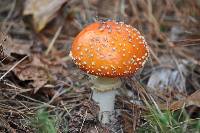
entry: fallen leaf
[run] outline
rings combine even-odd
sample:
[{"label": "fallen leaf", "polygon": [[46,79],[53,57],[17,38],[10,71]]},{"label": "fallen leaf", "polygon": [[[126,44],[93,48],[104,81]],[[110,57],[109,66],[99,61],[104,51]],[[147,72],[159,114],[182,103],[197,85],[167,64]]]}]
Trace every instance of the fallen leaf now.
[{"label": "fallen leaf", "polygon": [[186,98],[185,99],[173,102],[170,106],[169,109],[173,110],[177,110],[182,108],[183,106],[187,107],[193,105],[199,107],[200,107],[200,90],[198,90]]},{"label": "fallen leaf", "polygon": [[195,105],[199,107],[200,107],[200,90],[199,90],[195,92],[188,97],[186,101],[188,105]]},{"label": "fallen leaf", "polygon": [[33,20],[34,26],[36,30],[36,31],[40,31],[45,27],[47,23],[53,19],[56,15],[56,13],[67,0],[26,0],[24,9],[23,14],[24,15],[33,15]]},{"label": "fallen leaf", "polygon": [[34,93],[36,93],[39,89],[44,87],[48,82],[54,82],[54,84],[57,84],[56,80],[62,80],[66,81],[66,79],[65,79],[69,74],[67,70],[59,63],[55,63],[58,61],[50,61],[48,58],[41,55],[35,54],[34,54],[28,58],[30,59],[23,62],[13,70],[14,73],[20,80],[25,81],[32,81],[28,84],[31,85],[32,85],[34,89]]},{"label": "fallen leaf", "polygon": [[30,55],[30,49],[31,45],[27,44],[21,44],[14,41],[7,35],[1,32],[0,33],[0,38],[1,46],[3,49],[3,54],[4,58],[11,57],[13,54],[25,56],[26,55]]},{"label": "fallen leaf", "polygon": [[29,83],[34,87],[34,93],[35,93],[42,87],[46,84],[49,78],[49,76],[47,70],[41,67],[37,66],[29,65],[25,65],[27,66],[20,66],[15,68],[14,71],[15,75],[17,75],[17,76],[20,80],[25,81],[29,80],[33,82]]}]

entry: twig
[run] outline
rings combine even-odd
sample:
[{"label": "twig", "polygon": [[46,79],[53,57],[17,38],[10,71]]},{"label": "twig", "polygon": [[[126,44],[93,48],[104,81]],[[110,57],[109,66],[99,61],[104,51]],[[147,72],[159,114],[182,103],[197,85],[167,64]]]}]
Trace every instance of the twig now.
[{"label": "twig", "polygon": [[81,132],[85,121],[87,116],[87,110],[86,110],[83,121],[81,126],[80,131]]},{"label": "twig", "polygon": [[61,101],[61,104],[66,111],[70,117],[71,119],[72,117],[72,115],[71,115],[69,110],[65,107],[63,101]]},{"label": "twig", "polygon": [[171,41],[169,42],[171,47],[186,47],[191,46],[200,45],[200,39],[183,39],[185,40]]},{"label": "twig", "polygon": [[[17,93],[22,93],[32,91],[32,89],[26,89],[28,88],[24,89],[19,87],[15,85],[13,85],[9,83],[5,82],[4,84],[15,89],[15,91],[19,91],[18,90],[20,91],[16,93],[19,94]],[[13,89],[8,89],[11,90]]]},{"label": "twig", "polygon": [[151,54],[158,63],[161,64],[160,59],[159,59],[151,48],[149,48]]},{"label": "twig", "polygon": [[28,55],[24,57],[14,65],[4,74],[0,77],[0,81],[11,71],[18,65],[28,57]]},{"label": "twig", "polygon": [[[73,88],[73,84],[72,82],[68,89],[63,88],[63,84],[59,89],[54,95],[48,103],[49,104],[50,104],[58,97],[62,95]],[[63,89],[64,89],[64,90],[63,91]]]},{"label": "twig", "polygon": [[46,50],[45,54],[48,55],[51,50],[52,49],[55,42],[59,35],[61,31],[63,26],[60,26],[56,32],[56,33],[53,38],[49,45],[47,50]]}]

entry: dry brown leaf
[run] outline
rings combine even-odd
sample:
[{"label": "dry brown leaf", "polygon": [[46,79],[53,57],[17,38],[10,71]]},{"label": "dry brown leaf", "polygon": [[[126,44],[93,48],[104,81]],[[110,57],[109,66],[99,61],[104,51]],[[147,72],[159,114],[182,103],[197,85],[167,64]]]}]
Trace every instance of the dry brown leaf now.
[{"label": "dry brown leaf", "polygon": [[200,107],[200,90],[198,90],[192,94],[186,98],[187,99],[177,101],[171,104],[169,108],[172,110],[176,110],[180,109],[184,106],[187,107],[193,105],[199,107]]},{"label": "dry brown leaf", "polygon": [[30,49],[31,45],[25,44],[21,44],[14,41],[8,36],[5,34],[0,32],[0,39],[1,45],[3,49],[5,58],[9,56],[11,56],[11,54],[26,55],[30,55]]},{"label": "dry brown leaf", "polygon": [[29,85],[32,85],[34,89],[34,93],[36,93],[38,90],[46,85],[48,81],[55,81],[60,80],[64,78],[68,75],[68,72],[62,65],[58,63],[53,63],[58,61],[51,61],[47,58],[41,55],[35,54],[33,54],[33,55],[29,57],[29,60],[25,62],[25,61],[23,62],[13,70],[15,74],[20,80],[25,81],[29,80],[32,81]]},{"label": "dry brown leaf", "polygon": [[200,107],[200,90],[199,90],[195,92],[188,97],[187,100],[186,100],[188,105],[195,105],[199,107]]},{"label": "dry brown leaf", "polygon": [[13,71],[18,78],[23,81],[31,81],[30,85],[32,85],[34,89],[34,93],[35,93],[48,82],[51,76],[50,75],[48,69],[46,69],[45,64],[41,61],[41,57],[37,55],[34,55],[28,58],[30,59],[26,61],[21,63],[21,65],[17,66]]},{"label": "dry brown leaf", "polygon": [[34,93],[35,93],[42,87],[46,84],[49,78],[48,72],[44,68],[36,66],[31,65],[28,65],[24,66],[17,67],[14,69],[14,73],[18,76],[19,79],[23,81],[30,80],[32,81],[31,84],[34,88]]},{"label": "dry brown leaf", "polygon": [[26,0],[24,9],[23,14],[24,15],[33,15],[33,20],[34,26],[36,30],[37,31],[41,31],[49,21],[50,21],[55,17],[56,13],[67,0]]}]

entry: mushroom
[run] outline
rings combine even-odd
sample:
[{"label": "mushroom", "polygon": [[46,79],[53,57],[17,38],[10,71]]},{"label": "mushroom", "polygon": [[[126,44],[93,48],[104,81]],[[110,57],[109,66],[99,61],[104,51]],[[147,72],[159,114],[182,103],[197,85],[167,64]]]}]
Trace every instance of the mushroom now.
[{"label": "mushroom", "polygon": [[71,52],[71,56],[76,65],[82,70],[91,75],[93,84],[92,88],[93,92],[92,98],[99,104],[100,110],[99,117],[100,121],[104,124],[109,123],[111,115],[114,109],[115,96],[117,92],[117,88],[120,88],[122,83],[120,77],[128,76],[134,74],[139,68],[143,67],[148,58],[149,52],[147,44],[144,38],[138,30],[129,25],[123,23],[123,22],[108,21],[104,22],[95,22],[85,27],[75,38],[73,42]]}]

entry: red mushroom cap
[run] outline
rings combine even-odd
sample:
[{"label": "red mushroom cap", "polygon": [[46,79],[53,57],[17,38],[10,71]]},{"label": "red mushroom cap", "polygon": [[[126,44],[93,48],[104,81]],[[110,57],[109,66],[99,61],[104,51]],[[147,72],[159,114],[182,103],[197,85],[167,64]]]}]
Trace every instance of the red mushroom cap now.
[{"label": "red mushroom cap", "polygon": [[146,42],[144,38],[138,30],[129,25],[123,23],[123,22],[108,21],[106,22],[96,22],[91,24],[86,27],[76,36],[72,45],[71,55],[75,63],[79,68],[88,73],[93,75],[105,77],[112,77],[127,76],[133,74],[140,68],[144,65],[148,57],[149,53],[148,47]]}]

